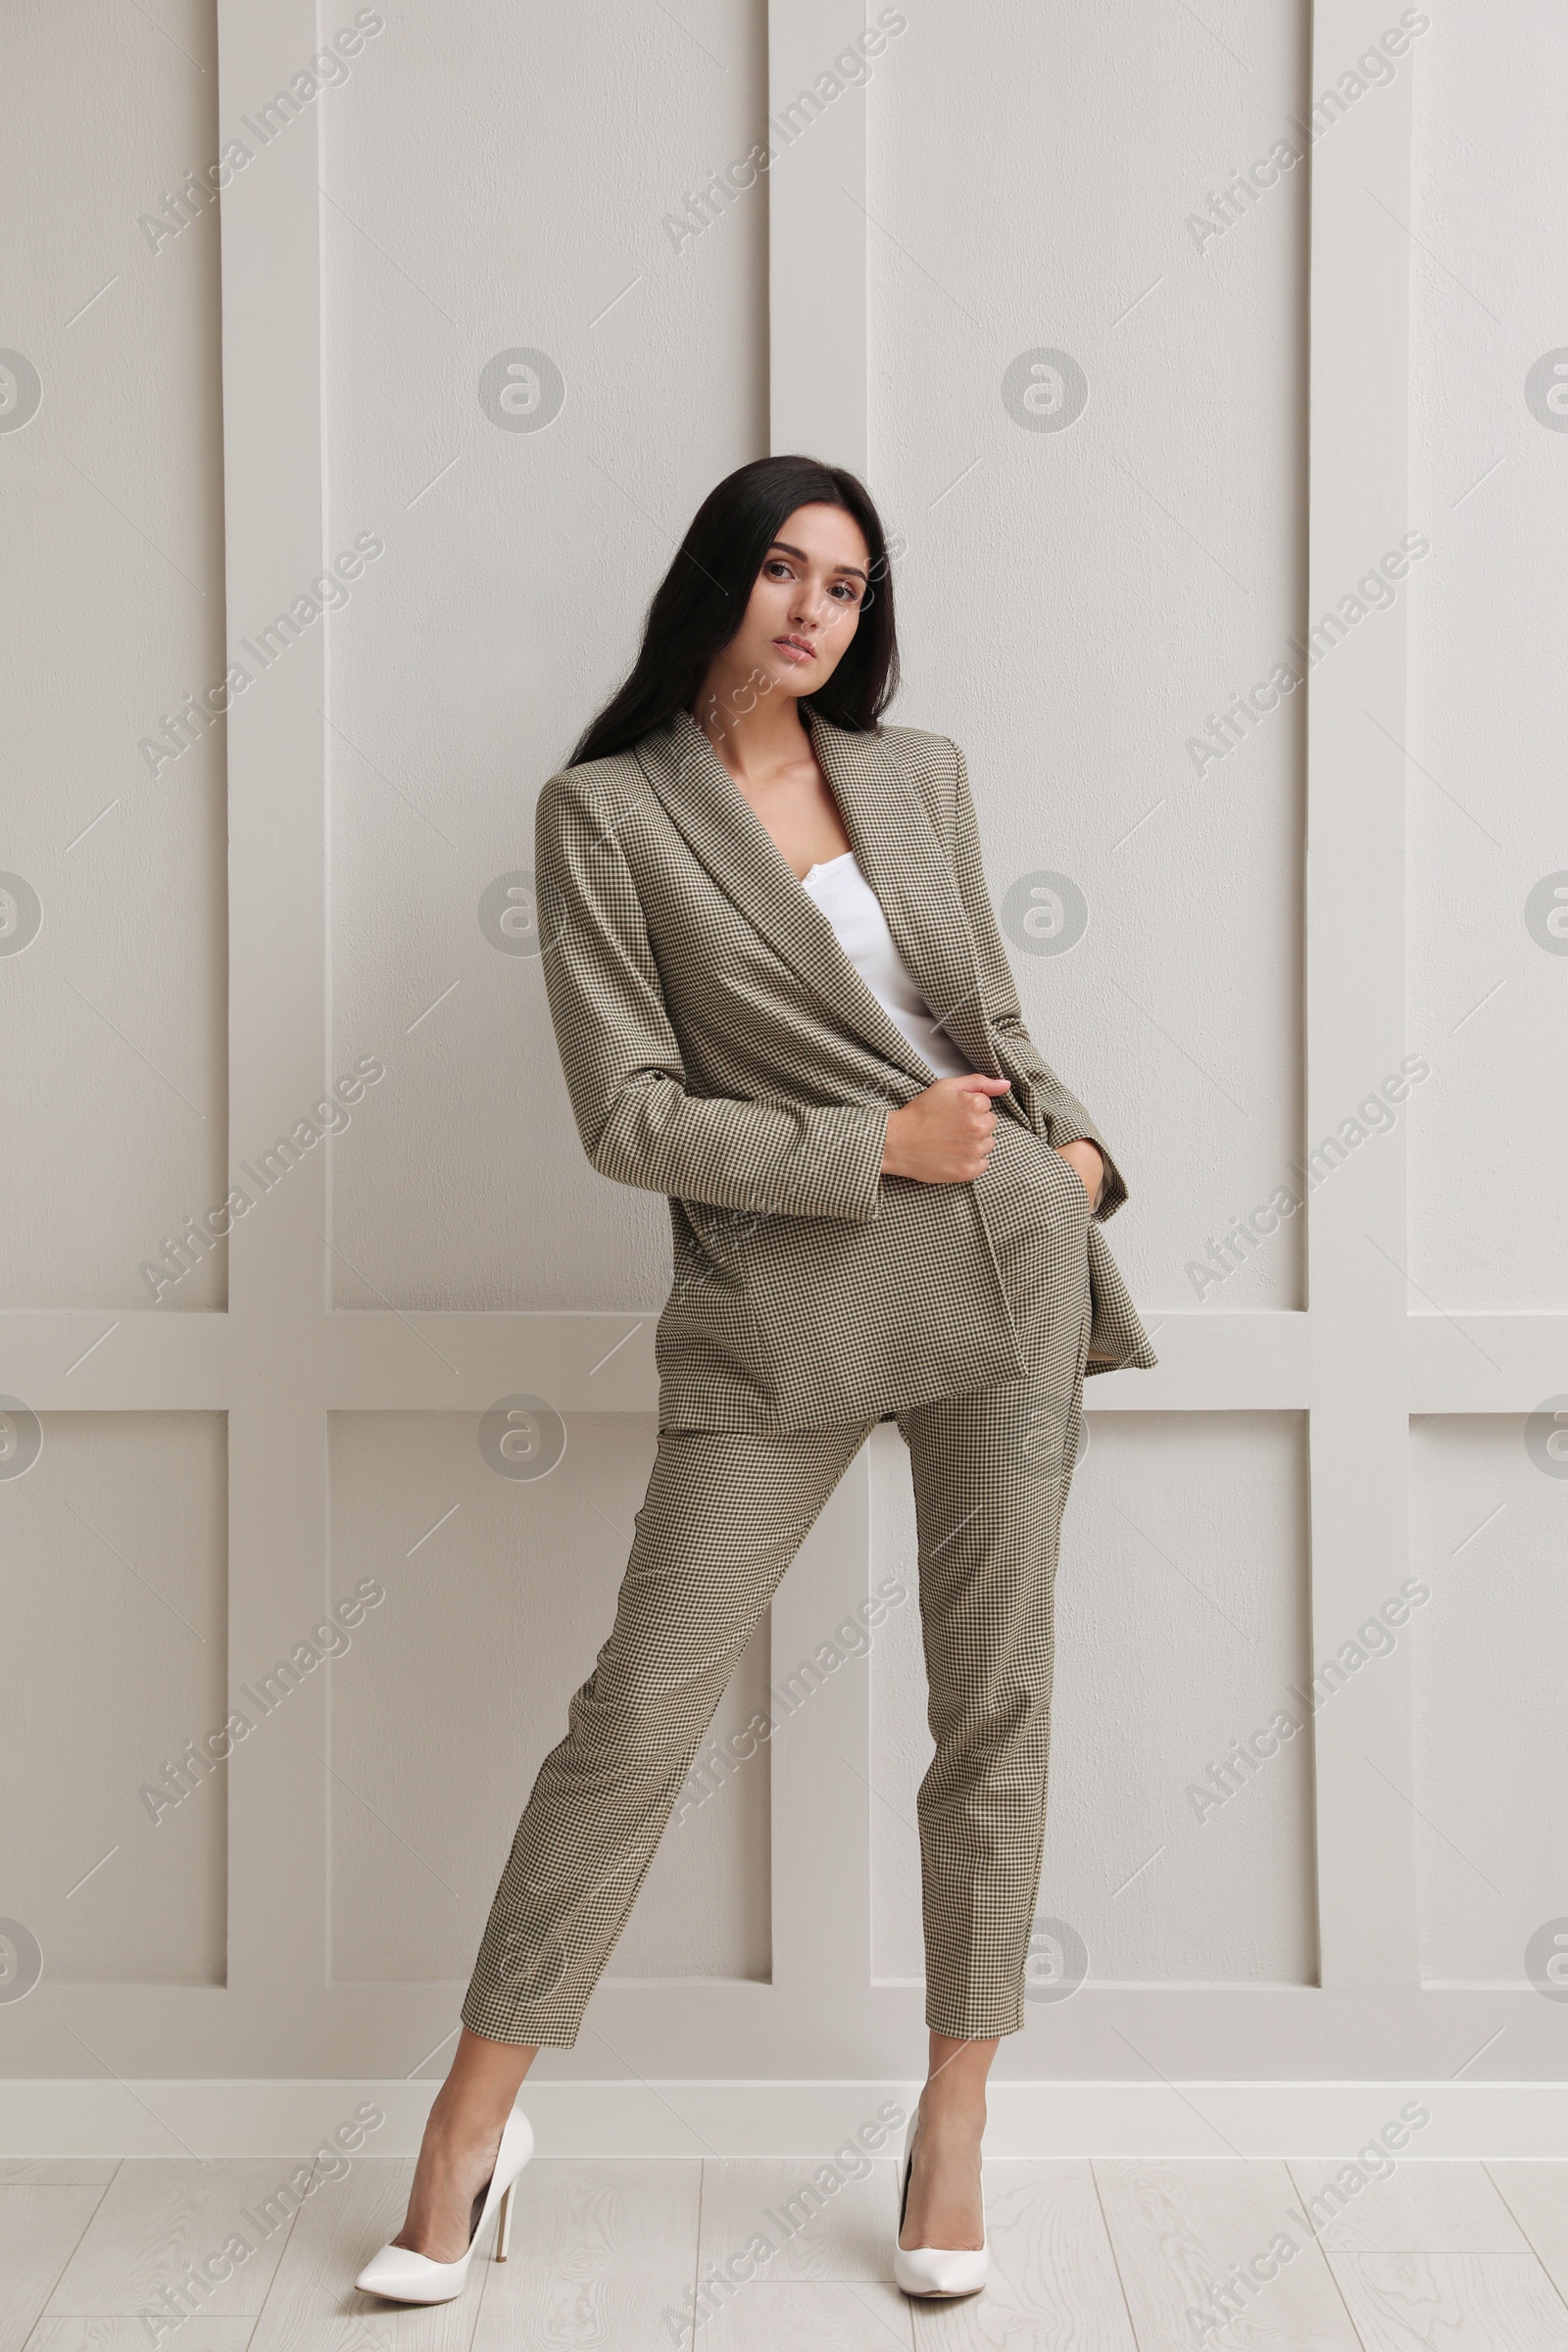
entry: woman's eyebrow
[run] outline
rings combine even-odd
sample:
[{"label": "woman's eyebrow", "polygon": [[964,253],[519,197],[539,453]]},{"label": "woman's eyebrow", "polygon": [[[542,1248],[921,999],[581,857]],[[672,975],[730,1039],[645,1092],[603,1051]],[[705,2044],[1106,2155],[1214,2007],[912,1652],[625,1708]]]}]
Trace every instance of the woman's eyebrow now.
[{"label": "woman's eyebrow", "polygon": [[[769,554],[775,548],[804,563],[808,561],[804,552],[782,541],[775,541],[770,544]],[[858,567],[842,564],[834,567],[836,571],[852,573],[864,581],[867,577],[866,573]]]}]

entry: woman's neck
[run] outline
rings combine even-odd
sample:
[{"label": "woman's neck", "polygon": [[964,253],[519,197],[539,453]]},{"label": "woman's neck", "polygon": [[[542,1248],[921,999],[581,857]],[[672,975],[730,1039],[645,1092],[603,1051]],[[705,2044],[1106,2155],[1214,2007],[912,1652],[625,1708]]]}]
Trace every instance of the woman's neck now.
[{"label": "woman's neck", "polygon": [[733,776],[761,784],[784,769],[814,759],[799,697],[759,690],[751,677],[731,679],[710,672],[695,700],[693,713],[714,751]]}]

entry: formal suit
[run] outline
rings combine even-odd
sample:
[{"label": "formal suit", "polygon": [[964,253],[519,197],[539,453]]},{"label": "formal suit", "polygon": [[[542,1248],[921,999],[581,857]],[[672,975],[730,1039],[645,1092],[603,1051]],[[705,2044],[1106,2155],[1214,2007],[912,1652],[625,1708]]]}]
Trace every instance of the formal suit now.
[{"label": "formal suit", "polygon": [[[536,810],[536,877],[545,979],[567,1085],[584,1149],[600,1173],[669,1197],[675,1279],[657,1333],[661,1426],[785,1430],[822,1427],[1018,1377],[1027,1369],[998,1274],[991,1231],[996,1176],[949,1186],[880,1174],[888,1116],[936,1077],[866,986],[695,721],[687,712],[630,752],[554,776]],[[907,728],[858,736],[816,719],[810,733],[862,871],[881,902],[896,944],[945,1031],[977,1069],[1012,1080],[997,1113],[1056,1145],[1087,1136],[1106,1154],[1106,1184],[1087,1243],[1094,1310],[1088,1373],[1157,1361],[1101,1230],[1128,1195],[1100,1128],[1037,1052],[1025,1025],[988,893],[963,755],[946,738]]]},{"label": "formal suit", "polygon": [[[536,873],[548,996],[581,1143],[600,1173],[668,1195],[676,1276],[659,1326],[660,1424],[657,1454],[609,1637],[539,1771],[497,1891],[462,2014],[471,2031],[498,2040],[570,2047],[736,1661],[810,1526],[878,1419],[894,1419],[911,1454],[933,1760],[918,1791],[928,2025],[962,2038],[1017,2032],[1045,1825],[1057,1534],[1076,1457],[1085,1373],[1156,1361],[1100,1230],[1128,1193],[1098,1128],[1029,1040],[990,904],[963,758],[948,739],[904,728],[861,737],[812,719],[812,743],[897,946],[943,1028],[976,1068],[1009,1078],[986,1172],[969,1185],[881,1176],[887,1117],[935,1076],[867,986],[695,722],[686,713],[625,754],[554,776],[538,801]],[[1107,1175],[1098,1209],[1054,1146],[1081,1136],[1101,1146]]]}]

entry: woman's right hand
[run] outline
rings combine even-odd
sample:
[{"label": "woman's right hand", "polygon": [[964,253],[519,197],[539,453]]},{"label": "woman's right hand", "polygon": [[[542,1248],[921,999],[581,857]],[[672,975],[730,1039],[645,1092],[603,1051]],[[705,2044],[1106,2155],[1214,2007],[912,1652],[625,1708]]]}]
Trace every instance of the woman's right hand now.
[{"label": "woman's right hand", "polygon": [[933,1183],[970,1182],[985,1171],[998,1120],[990,1099],[1009,1091],[1010,1081],[976,1072],[942,1078],[889,1115],[882,1172]]}]

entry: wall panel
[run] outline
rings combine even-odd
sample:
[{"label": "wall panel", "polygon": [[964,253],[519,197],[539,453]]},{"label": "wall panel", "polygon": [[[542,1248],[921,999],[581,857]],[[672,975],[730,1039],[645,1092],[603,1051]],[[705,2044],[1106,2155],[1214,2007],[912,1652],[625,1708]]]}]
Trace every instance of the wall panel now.
[{"label": "wall panel", "polygon": [[[566,1699],[590,1672],[609,1626],[654,1452],[655,1433],[644,1416],[577,1416],[558,1470],[538,1480],[498,1475],[466,1415],[335,1415],[332,1426],[333,1598],[365,1591],[370,1608],[331,1668],[331,1975],[343,1983],[457,1981],[465,1984],[516,1821],[540,1762],[564,1732]],[[769,1761],[765,1746],[743,1769],[697,1785],[656,1860],[612,1963],[615,1977],[767,1979],[769,1960],[767,1847]],[[766,1698],[766,1631],[744,1655],[711,1729],[720,1749]]]},{"label": "wall panel", "polygon": [[1415,1667],[1415,1767],[1411,1795],[1420,1809],[1420,1949],[1424,1984],[1523,1986],[1533,1939],[1562,1913],[1561,1859],[1568,1835],[1568,1805],[1560,1770],[1565,1604],[1561,1585],[1568,1453],[1558,1439],[1562,1469],[1522,1416],[1501,1414],[1413,1418],[1411,1426],[1412,1568],[1432,1593],[1412,1621]]},{"label": "wall panel", "polygon": [[[1303,1432],[1295,1416],[1091,1415],[1065,1516],[1055,1594],[1056,1644],[1050,1807],[1038,1912],[1071,1927],[1086,1947],[1090,1984],[1302,1984],[1316,1980],[1315,1899],[1312,1879],[1312,1723],[1300,1686],[1309,1682]],[[918,1621],[914,1607],[895,1611],[874,1656],[877,1809],[874,1966],[878,1978],[915,1980],[923,1974],[914,1792],[931,1757]],[[916,1574],[906,1457],[897,1441],[888,1446],[878,1492],[877,1565],[914,1589]],[[1282,1710],[1299,1727],[1260,1759],[1235,1761],[1235,1745],[1268,1730]]]},{"label": "wall panel", "polygon": [[23,1920],[42,1949],[48,1974],[64,1983],[212,1986],[225,1984],[226,1771],[220,1762],[225,1716],[225,1431],[220,1414],[47,1414],[35,1467],[6,1492],[6,1560],[0,1650],[11,1664],[3,1722],[4,1785],[12,1793],[5,1834],[7,1913]]},{"label": "wall panel", "polygon": [[493,1308],[655,1305],[668,1285],[669,1224],[659,1200],[579,1182],[580,1148],[555,1053],[539,961],[491,903],[532,866],[534,797],[631,661],[647,601],[711,481],[765,448],[765,193],[677,244],[664,221],[709,170],[750,146],[763,114],[761,12],[710,7],[634,24],[590,11],[549,20],[469,1],[444,13],[391,12],[324,121],[328,540],[334,552],[368,529],[386,542],[348,605],[331,617],[330,786],[333,811],[333,1033],[340,1063],[373,1051],[391,1071],[360,1150],[341,1158],[335,1195],[338,1303]]},{"label": "wall panel", "polygon": [[196,1249],[150,1285],[138,1269],[224,1194],[224,728],[220,715],[191,716],[189,698],[224,684],[222,481],[216,202],[178,207],[181,175],[216,156],[215,10],[210,0],[176,0],[161,28],[145,14],[67,3],[8,12],[0,168],[13,233],[0,348],[0,491],[13,557],[0,573],[0,623],[17,691],[9,697],[5,839],[0,851],[0,1089],[28,1150],[11,1162],[0,1238],[0,1300],[13,1307],[117,1306],[220,1307],[226,1295],[222,1248]]},{"label": "wall panel", "polygon": [[[1561,107],[1560,18],[1540,0],[1502,12],[1459,11],[1424,52],[1411,215],[1411,515],[1433,538],[1433,556],[1414,582],[1409,763],[1410,1043],[1431,1058],[1435,1077],[1411,1110],[1412,1274],[1424,1302],[1456,1312],[1561,1313],[1568,1304],[1568,1244],[1558,1177],[1568,1151],[1568,1099],[1560,1082],[1568,984],[1568,864],[1563,826],[1564,644],[1568,596],[1561,557],[1568,443],[1568,335],[1562,312],[1559,226],[1540,193],[1554,173]],[[1497,144],[1477,136],[1477,109],[1507,107],[1508,132]]]},{"label": "wall panel", "polygon": [[[1296,1224],[1228,1272],[1201,1274],[1209,1241],[1283,1182],[1300,1145],[1300,919],[1304,695],[1222,731],[1208,723],[1290,654],[1304,613],[1306,173],[1293,170],[1222,233],[1195,226],[1230,160],[1265,154],[1303,92],[1305,11],[1254,12],[1245,24],[1245,71],[1189,11],[1158,19],[992,4],[957,16],[915,8],[872,84],[869,182],[873,479],[909,550],[896,571],[909,661],[902,716],[964,742],[996,895],[1033,1033],[1104,1126],[1138,1205],[1114,1229],[1130,1282],[1155,1306],[1297,1307],[1303,1302],[1304,1264]],[[1114,88],[1117,136],[1105,137],[1103,106]]]}]

